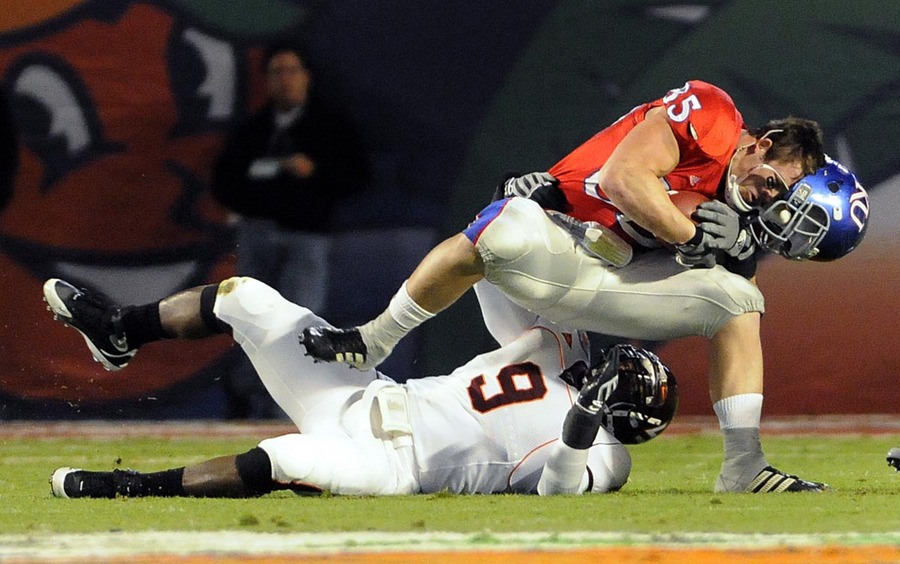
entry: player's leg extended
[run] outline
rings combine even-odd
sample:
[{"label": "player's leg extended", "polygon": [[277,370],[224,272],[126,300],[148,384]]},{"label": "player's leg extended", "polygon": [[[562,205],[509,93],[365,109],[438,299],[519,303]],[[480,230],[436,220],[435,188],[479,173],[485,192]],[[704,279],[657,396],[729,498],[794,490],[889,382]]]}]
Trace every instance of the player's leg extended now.
[{"label": "player's leg extended", "polygon": [[44,298],[56,318],[80,332],[94,357],[107,369],[115,371],[125,367],[135,355],[139,347],[150,342],[174,337],[199,338],[220,332],[224,329],[216,324],[205,324],[200,309],[202,287],[188,290],[161,301],[138,306],[121,306],[102,294],[90,289],[78,288],[60,279],[50,279],[43,285]]},{"label": "player's leg extended", "polygon": [[378,376],[373,372],[353,371],[344,366],[317,364],[304,355],[296,340],[297,333],[309,325],[323,325],[327,323],[307,309],[288,302],[269,286],[250,278],[231,278],[219,284],[189,289],[159,301],[144,305],[122,307],[90,289],[78,289],[62,280],[52,279],[45,283],[44,292],[50,308],[58,318],[81,332],[96,358],[113,371],[124,367],[142,345],[155,341],[173,338],[195,339],[230,331],[249,357],[270,394],[301,430],[310,425],[328,425],[340,415],[337,409],[350,394],[364,387]]},{"label": "player's leg extended", "polygon": [[290,489],[290,486],[278,483],[272,479],[272,466],[268,454],[258,447],[242,454],[224,456],[196,464],[157,472],[143,473],[131,470],[89,471],[66,467],[57,469],[51,477],[51,491],[56,497],[73,498],[85,497],[98,498],[157,496],[155,497],[218,497],[237,498],[257,496],[279,489]]},{"label": "player's leg extended", "polygon": [[272,462],[272,475],[275,482],[283,486],[325,490],[335,494],[352,495],[392,495],[417,493],[418,483],[413,470],[413,459],[410,447],[396,449],[390,441],[376,438],[370,434],[351,436],[332,432],[327,434],[291,434],[262,441],[259,446],[267,452]]},{"label": "player's leg extended", "polygon": [[291,434],[262,441],[259,446],[243,454],[223,456],[196,464],[156,472],[144,473],[131,470],[93,471],[64,467],[56,470],[50,478],[52,495],[65,498],[164,497],[214,497],[237,498],[260,496],[277,490],[291,490],[304,493],[315,493],[326,490],[336,494],[391,495],[416,493],[418,486],[413,469],[413,458],[409,449],[397,449],[389,442],[372,437],[353,437],[332,432],[324,435],[310,434]]},{"label": "player's leg extended", "polygon": [[219,284],[213,311],[215,318],[231,327],[232,336],[249,358],[270,395],[303,433],[322,428],[329,429],[339,424],[343,408],[349,396],[360,391],[380,376],[374,370],[360,371],[341,364],[318,363],[306,355],[297,341],[297,335],[309,326],[328,326],[327,322],[306,308],[290,302],[282,297],[275,289],[252,278],[234,277]]},{"label": "player's leg extended", "polygon": [[319,360],[344,362],[361,369],[373,367],[384,361],[399,341],[410,331],[456,301],[464,293],[483,277],[483,263],[473,244],[462,233],[444,241],[430,251],[392,299],[387,309],[373,320],[359,327],[348,330],[336,330],[319,327],[302,332],[301,341],[306,347],[309,355]]},{"label": "player's leg extended", "polygon": [[381,359],[386,358],[393,348],[409,331],[457,301],[464,293],[483,277],[483,265],[472,243],[463,235],[459,234],[444,241],[427,254],[392,300],[388,309],[375,319],[360,327],[361,335]]}]

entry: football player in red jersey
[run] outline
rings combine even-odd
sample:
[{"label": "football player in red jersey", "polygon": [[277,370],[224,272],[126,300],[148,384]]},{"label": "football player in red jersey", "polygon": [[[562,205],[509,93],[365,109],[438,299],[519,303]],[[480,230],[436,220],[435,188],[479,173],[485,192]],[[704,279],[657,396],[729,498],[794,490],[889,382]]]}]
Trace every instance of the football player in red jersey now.
[{"label": "football player in red jersey", "polygon": [[723,197],[732,202],[733,193],[721,190],[727,171],[742,179],[741,198],[752,204],[762,199],[771,199],[805,175],[824,165],[820,130],[814,122],[798,119],[779,120],[757,130],[749,130],[728,94],[709,83],[691,81],[662,98],[639,106],[574,150],[550,169],[571,208],[569,214],[583,221],[597,221],[611,227],[616,213],[622,213],[667,242],[684,243],[694,234],[694,227],[672,208],[659,183],[667,190],[700,192],[710,198]]},{"label": "football player in red jersey", "polygon": [[[834,260],[853,250],[864,237],[868,218],[868,196],[850,172],[824,155],[821,130],[815,122],[794,118],[773,121],[758,129],[748,128],[730,98],[721,88],[693,80],[655,101],[641,105],[584,143],[546,172],[508,179],[499,200],[487,207],[465,231],[444,241],[427,255],[391,301],[387,310],[370,323],[351,329],[310,328],[300,337],[309,354],[321,360],[342,361],[358,367],[378,365],[406,333],[451,304],[484,277],[522,307],[558,323],[628,339],[669,340],[690,335],[709,338],[709,393],[724,436],[724,460],[714,488],[718,492],[823,491],[823,485],[799,480],[788,487],[768,487],[787,475],[768,466],[759,438],[763,383],[763,359],[759,328],[765,300],[754,282],[756,246],[792,259]],[[638,253],[619,230],[622,222],[632,222],[676,250],[675,259],[667,248]],[[699,205],[692,221],[673,204],[668,190],[700,192],[714,199]]]}]

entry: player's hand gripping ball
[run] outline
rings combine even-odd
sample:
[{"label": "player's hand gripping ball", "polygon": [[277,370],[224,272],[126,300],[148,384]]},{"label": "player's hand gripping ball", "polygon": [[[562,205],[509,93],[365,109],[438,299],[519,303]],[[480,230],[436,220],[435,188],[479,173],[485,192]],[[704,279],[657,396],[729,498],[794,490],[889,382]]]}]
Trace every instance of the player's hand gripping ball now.
[{"label": "player's hand gripping ball", "polygon": [[670,198],[673,204],[687,217],[691,219],[696,224],[697,222],[693,215],[699,205],[710,200],[707,196],[696,192],[683,191],[670,193]]}]

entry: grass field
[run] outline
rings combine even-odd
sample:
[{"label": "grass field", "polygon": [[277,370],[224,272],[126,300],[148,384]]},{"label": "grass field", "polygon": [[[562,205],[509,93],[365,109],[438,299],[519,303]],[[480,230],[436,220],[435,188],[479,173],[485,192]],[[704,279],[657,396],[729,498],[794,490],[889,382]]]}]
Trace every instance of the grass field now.
[{"label": "grass field", "polygon": [[4,535],[162,531],[235,531],[261,533],[336,532],[434,532],[495,534],[529,532],[564,535],[576,532],[618,532],[649,539],[658,534],[670,539],[692,534],[837,535],[854,543],[895,544],[900,542],[900,474],[887,467],[884,456],[891,447],[900,445],[900,433],[848,434],[763,435],[769,462],[787,471],[831,484],[835,491],[817,495],[718,495],[711,492],[721,457],[720,435],[714,432],[668,434],[631,450],[634,461],[632,476],[624,490],[612,495],[544,498],[511,495],[465,496],[442,494],[387,498],[361,497],[300,497],[283,492],[252,500],[169,499],[65,500],[51,497],[47,479],[54,468],[65,465],[106,470],[117,466],[150,471],[196,462],[219,455],[246,451],[266,435],[155,436],[151,426],[146,434],[116,438],[71,432],[68,436],[5,436],[0,463],[0,543]]}]

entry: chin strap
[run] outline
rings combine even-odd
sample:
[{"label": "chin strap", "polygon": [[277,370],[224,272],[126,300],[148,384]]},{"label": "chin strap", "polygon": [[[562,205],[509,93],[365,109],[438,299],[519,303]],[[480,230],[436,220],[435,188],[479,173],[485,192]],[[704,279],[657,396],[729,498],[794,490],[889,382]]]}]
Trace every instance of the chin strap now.
[{"label": "chin strap", "polygon": [[739,179],[734,175],[731,174],[729,169],[728,177],[724,193],[724,197],[725,201],[731,208],[740,213],[748,213],[753,209],[750,205],[746,203],[740,194],[740,183],[743,179]]},{"label": "chin strap", "polygon": [[[766,138],[771,134],[784,132],[780,129],[773,129],[768,131],[761,137],[753,142],[737,148],[729,163],[728,170],[726,174],[726,183],[724,194],[726,203],[736,211],[743,213],[751,212],[754,208],[744,200],[740,193],[740,184],[750,175],[751,171],[739,178],[735,175],[731,173],[735,159],[740,152],[746,150]],[[780,177],[777,172],[770,168],[774,173]],[[787,184],[782,178],[783,183]]]}]

